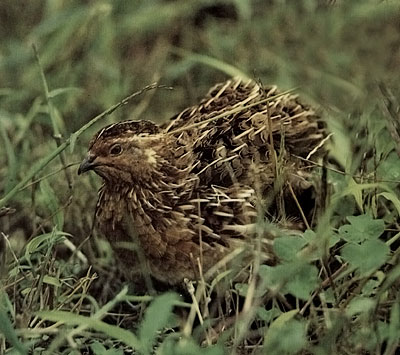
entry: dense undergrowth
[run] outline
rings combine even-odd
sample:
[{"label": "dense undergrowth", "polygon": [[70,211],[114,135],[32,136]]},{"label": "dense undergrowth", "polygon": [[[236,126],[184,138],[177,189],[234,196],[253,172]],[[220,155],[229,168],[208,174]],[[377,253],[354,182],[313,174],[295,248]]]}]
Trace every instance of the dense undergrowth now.
[{"label": "dense undergrowth", "polygon": [[[0,353],[97,354],[149,353],[166,354],[394,354],[399,346],[400,328],[399,278],[400,228],[399,223],[400,139],[398,135],[400,40],[398,25],[400,5],[395,1],[253,0],[199,1],[175,0],[129,1],[37,0],[28,2],[5,0],[0,2],[0,231]],[[144,294],[124,282],[109,246],[92,227],[99,178],[93,176],[77,177],[76,170],[92,134],[104,124],[128,118],[165,121],[183,108],[195,103],[213,84],[235,75],[256,78],[267,84],[276,84],[283,89],[297,88],[297,92],[320,111],[332,136],[324,169],[317,169],[316,179],[328,181],[326,208],[314,227],[300,235],[283,235],[276,240],[274,248],[281,261],[276,267],[257,265],[252,282],[230,284],[228,275],[221,275],[228,287],[220,298],[211,292],[218,280],[209,285],[188,284],[181,289],[151,291]],[[123,98],[155,81],[174,88],[150,90],[122,105],[110,115],[103,114],[89,127],[84,126],[94,117],[111,108]]]}]

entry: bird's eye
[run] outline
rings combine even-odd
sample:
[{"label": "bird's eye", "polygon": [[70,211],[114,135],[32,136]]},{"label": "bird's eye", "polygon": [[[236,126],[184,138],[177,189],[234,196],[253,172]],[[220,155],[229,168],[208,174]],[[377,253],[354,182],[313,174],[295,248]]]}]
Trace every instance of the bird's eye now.
[{"label": "bird's eye", "polygon": [[117,144],[113,145],[110,149],[110,154],[113,155],[118,155],[122,152],[122,148],[121,145]]}]

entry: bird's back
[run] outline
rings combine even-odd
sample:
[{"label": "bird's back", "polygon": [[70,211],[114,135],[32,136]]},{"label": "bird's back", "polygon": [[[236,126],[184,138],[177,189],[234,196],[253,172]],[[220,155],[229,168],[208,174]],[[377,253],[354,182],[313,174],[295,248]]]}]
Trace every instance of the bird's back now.
[{"label": "bird's back", "polygon": [[164,127],[165,131],[175,135],[182,144],[193,149],[197,162],[193,170],[199,177],[201,183],[205,185],[213,184],[226,187],[236,183],[248,185],[258,189],[271,186],[279,175],[292,184],[294,189],[308,188],[308,171],[313,165],[309,161],[320,154],[325,133],[320,119],[310,107],[301,103],[293,93],[282,93],[274,86],[262,87],[253,81],[243,81],[239,79],[231,79],[212,88],[199,104],[188,108],[172,118],[171,122]]}]

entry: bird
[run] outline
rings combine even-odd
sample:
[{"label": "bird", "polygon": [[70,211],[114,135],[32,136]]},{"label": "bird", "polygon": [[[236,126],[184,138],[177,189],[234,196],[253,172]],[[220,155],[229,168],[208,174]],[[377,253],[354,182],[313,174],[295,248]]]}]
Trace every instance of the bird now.
[{"label": "bird", "polygon": [[162,124],[144,120],[127,120],[111,124],[98,131],[90,141],[87,155],[79,167],[78,174],[92,170],[104,180],[99,190],[95,216],[100,231],[108,240],[130,279],[136,277],[139,266],[157,280],[170,285],[180,284],[185,280],[210,280],[218,272],[236,262],[245,263],[259,250],[263,262],[276,263],[273,251],[273,233],[261,232],[261,247],[255,247],[259,233],[257,226],[270,221],[279,223],[279,216],[285,215],[286,221],[295,220],[298,229],[303,229],[308,217],[299,204],[302,195],[311,196],[309,192],[315,190],[312,179],[315,159],[321,156],[327,135],[321,117],[310,106],[303,104],[293,92],[280,92],[276,86],[264,87],[259,81],[233,78],[213,86],[198,104],[189,107]]}]

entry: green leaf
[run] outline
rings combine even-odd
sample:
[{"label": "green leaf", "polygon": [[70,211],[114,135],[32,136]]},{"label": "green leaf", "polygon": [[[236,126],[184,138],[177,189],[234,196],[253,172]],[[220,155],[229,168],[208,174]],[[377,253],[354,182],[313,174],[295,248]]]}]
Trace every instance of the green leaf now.
[{"label": "green leaf", "polygon": [[221,280],[222,280],[228,276],[232,273],[232,270],[225,270],[225,271],[218,273],[214,279],[212,281],[210,287],[210,293],[214,290],[215,286],[219,284]]},{"label": "green leaf", "polygon": [[70,136],[70,145],[69,149],[71,154],[73,153],[77,138],[78,138],[76,133],[72,133]]},{"label": "green leaf", "polygon": [[238,293],[240,296],[244,297],[246,296],[248,291],[249,285],[245,283],[238,283],[234,285],[235,289]]},{"label": "green leaf", "polygon": [[159,355],[221,355],[225,354],[225,353],[221,345],[218,344],[215,346],[200,347],[194,340],[193,338],[189,338],[183,337],[178,341],[172,337],[167,337],[165,340],[157,350],[156,354]]},{"label": "green leaf", "polygon": [[366,214],[358,216],[348,216],[347,218],[350,223],[339,228],[339,235],[345,240],[349,242],[359,243],[366,240],[377,239],[384,231],[384,221],[380,219],[374,219],[370,216]]},{"label": "green leaf", "polygon": [[400,217],[400,201],[397,196],[393,193],[389,192],[383,192],[377,195],[377,197],[379,197],[381,196],[388,200],[392,202],[397,211],[397,212]]},{"label": "green leaf", "polygon": [[388,342],[390,345],[395,344],[399,342],[400,334],[400,309],[399,304],[397,301],[393,306],[391,310],[390,316],[390,320],[388,332]]},{"label": "green leaf", "polygon": [[[321,238],[313,231],[309,229],[308,229],[303,233],[303,237],[305,241],[306,240],[308,244],[319,243],[321,240]],[[334,233],[330,233],[329,235],[329,239],[328,244],[329,248],[330,248],[337,244],[340,240],[340,238]]]},{"label": "green leaf", "polygon": [[279,330],[285,327],[287,323],[293,319],[293,318],[300,312],[296,309],[284,313],[279,316],[272,324],[269,329],[270,330]]},{"label": "green leaf", "polygon": [[311,243],[315,241],[317,237],[316,233],[313,231],[309,229],[307,229],[303,234],[303,238],[309,243]]},{"label": "green leaf", "polygon": [[96,341],[94,341],[91,345],[90,343],[90,348],[93,352],[94,354],[98,355],[102,355],[106,354],[107,350],[100,342]]},{"label": "green leaf", "polygon": [[213,57],[207,55],[194,53],[181,48],[173,48],[172,51],[173,53],[186,58],[186,59],[194,62],[203,64],[218,70],[230,76],[235,77],[239,77],[244,80],[249,79],[248,75],[236,67],[232,65]]},{"label": "green leaf", "polygon": [[0,88],[0,97],[3,96],[8,96],[14,94],[16,94],[14,93],[18,91],[17,90],[10,88],[6,88],[6,87],[4,88]]},{"label": "green leaf", "polygon": [[122,349],[114,348],[106,349],[106,347],[98,341],[92,341],[94,342],[90,344],[90,348],[95,355],[122,355],[124,354]]},{"label": "green leaf", "polygon": [[21,295],[25,296],[29,294],[29,293],[34,291],[38,288],[34,287],[28,287],[26,288],[25,288],[20,291],[21,293]]},{"label": "green leaf", "polygon": [[363,189],[362,184],[357,184],[352,177],[350,180],[349,178],[348,185],[346,191],[348,194],[353,195],[354,198],[360,210],[363,211],[362,192]]},{"label": "green leaf", "polygon": [[68,325],[77,326],[85,326],[87,327],[103,333],[112,338],[117,339],[121,341],[135,349],[140,350],[141,346],[139,341],[133,333],[129,331],[113,325],[108,324],[100,320],[93,317],[87,317],[79,315],[64,311],[40,311],[36,314],[43,319],[46,319],[55,322],[61,321]]},{"label": "green leaf", "polygon": [[47,275],[45,275],[43,279],[43,282],[47,284],[52,285],[57,287],[61,287],[61,283],[59,279],[58,278]]},{"label": "green leaf", "polygon": [[6,310],[4,306],[3,307],[4,303],[9,303],[4,299],[8,298],[5,293],[1,292],[0,295],[0,300],[2,301],[0,304],[0,333],[3,333],[8,340],[18,352],[20,354],[28,354],[27,349],[19,341],[15,331],[9,318]]},{"label": "green leaf", "polygon": [[153,301],[148,308],[145,315],[144,319],[141,324],[139,330],[139,338],[143,348],[149,353],[156,339],[157,331],[164,327],[166,327],[171,317],[173,307],[176,301],[178,301],[178,296],[174,293],[164,293]]},{"label": "green leaf", "polygon": [[46,206],[53,216],[53,221],[57,228],[62,231],[64,223],[64,219],[63,210],[60,208],[58,199],[53,189],[47,180],[43,180],[40,182],[41,198],[45,206]]},{"label": "green leaf", "polygon": [[374,294],[381,283],[381,280],[371,279],[367,281],[362,289],[362,295],[365,296],[371,296]]},{"label": "green leaf", "polygon": [[53,98],[57,96],[71,92],[77,92],[75,93],[82,91],[82,89],[77,87],[67,87],[63,88],[60,88],[52,90],[48,93],[48,97],[51,98]]},{"label": "green leaf", "polygon": [[308,299],[312,292],[317,288],[318,284],[318,271],[316,267],[312,265],[305,263],[301,263],[303,264],[293,265],[293,274],[291,278],[285,286],[285,290],[295,296],[299,298],[304,300]]},{"label": "green leaf", "polygon": [[234,0],[233,2],[235,5],[240,18],[243,19],[250,20],[252,12],[252,5],[250,0]]},{"label": "green leaf", "polygon": [[123,349],[119,349],[111,348],[107,350],[104,355],[124,355],[124,353]]},{"label": "green leaf", "polygon": [[361,244],[346,244],[343,248],[341,252],[341,256],[353,266],[359,269],[360,273],[364,275],[369,273],[377,269],[384,264],[387,260],[390,250],[386,244],[380,240],[368,240]]},{"label": "green leaf", "polygon": [[307,345],[306,334],[306,324],[292,318],[299,312],[296,309],[283,314],[274,321],[266,333],[264,345],[264,353],[279,354],[294,354],[299,352]]},{"label": "green leaf", "polygon": [[49,245],[53,245],[58,243],[62,241],[63,240],[65,235],[69,235],[68,234],[58,231],[53,231],[52,233],[48,233],[38,236],[34,238],[26,245],[25,249],[25,253],[24,255],[28,263],[31,264],[31,255],[38,251],[42,249],[43,244],[46,243]]},{"label": "green leaf", "polygon": [[7,158],[7,179],[4,180],[5,185],[4,190],[6,193],[11,190],[16,181],[17,173],[18,169],[18,165],[14,149],[11,143],[5,128],[3,125],[0,125],[0,133],[3,140],[3,148],[5,151]]},{"label": "green leaf", "polygon": [[307,241],[298,236],[283,236],[275,239],[273,247],[277,257],[284,261],[290,261],[296,258],[297,254],[307,243]]},{"label": "green leaf", "polygon": [[301,299],[306,300],[318,285],[318,269],[314,266],[302,261],[298,261],[279,265],[273,267],[265,265],[260,266],[260,275],[263,281],[263,285],[272,290],[283,288],[280,290],[284,293],[289,293]]},{"label": "green leaf", "polygon": [[268,310],[263,307],[258,307],[257,310],[256,315],[257,313],[257,319],[259,319],[269,323],[270,322],[281,315],[282,313],[279,309],[274,307],[274,308]]},{"label": "green leaf", "polygon": [[376,304],[376,302],[373,298],[363,297],[357,297],[352,300],[348,306],[346,310],[346,315],[350,317],[351,317],[357,314],[363,313],[367,313],[372,312]]},{"label": "green leaf", "polygon": [[381,188],[381,185],[378,183],[366,183],[362,184],[360,183],[356,183],[352,178],[347,182],[347,186],[339,190],[332,198],[332,202],[337,203],[341,199],[346,196],[352,196],[357,204],[359,210],[363,211],[364,207],[363,206],[363,191],[372,189]]},{"label": "green leaf", "polygon": [[379,166],[377,170],[377,175],[379,179],[386,180],[400,181],[400,160],[398,156],[394,151],[393,153],[389,154],[387,158],[379,163]]}]

